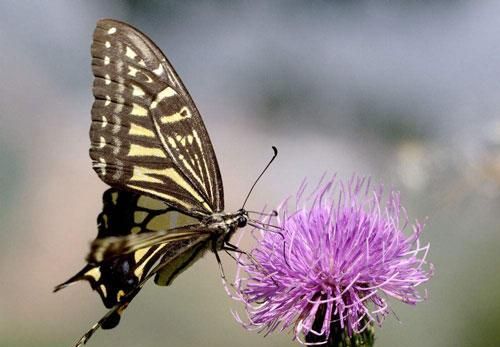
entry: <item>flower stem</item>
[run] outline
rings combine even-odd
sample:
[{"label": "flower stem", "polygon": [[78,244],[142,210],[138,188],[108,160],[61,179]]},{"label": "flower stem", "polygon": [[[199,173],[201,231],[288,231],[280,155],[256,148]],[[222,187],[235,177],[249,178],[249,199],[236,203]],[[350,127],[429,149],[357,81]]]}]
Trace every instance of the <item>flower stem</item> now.
[{"label": "flower stem", "polygon": [[[345,327],[343,329],[340,325],[340,321],[337,316],[332,316],[329,336],[315,334],[311,332],[306,335],[305,339],[306,343],[318,343],[325,342],[320,346],[331,347],[374,347],[374,329],[371,325],[361,333],[358,334],[354,333],[350,335]],[[326,305],[322,305],[318,310],[312,327],[314,331],[321,331],[325,318]]]}]

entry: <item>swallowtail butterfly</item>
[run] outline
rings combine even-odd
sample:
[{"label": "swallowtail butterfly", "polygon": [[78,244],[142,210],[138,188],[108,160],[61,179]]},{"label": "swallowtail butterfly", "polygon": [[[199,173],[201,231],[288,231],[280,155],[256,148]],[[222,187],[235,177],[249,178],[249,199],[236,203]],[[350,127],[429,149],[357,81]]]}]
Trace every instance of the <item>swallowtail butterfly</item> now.
[{"label": "swallowtail butterfly", "polygon": [[109,312],[78,341],[77,346],[83,345],[98,328],[110,329],[118,324],[123,311],[148,280],[153,277],[156,284],[165,286],[209,249],[214,251],[219,262],[217,250],[238,250],[228,242],[235,230],[248,224],[248,214],[243,208],[230,214],[224,212],[223,186],[215,154],[207,132],[200,115],[188,92],[172,66],[160,50],[148,37],[129,25],[115,20],[105,19],[97,22],[92,45],[92,70],[95,77],[93,87],[94,100],[92,112],[90,155],[94,169],[100,178],[111,187],[103,194],[103,209],[98,218],[98,234],[91,247],[86,266],[72,278],[56,287],[55,292],[76,281],[85,280],[98,292]]}]

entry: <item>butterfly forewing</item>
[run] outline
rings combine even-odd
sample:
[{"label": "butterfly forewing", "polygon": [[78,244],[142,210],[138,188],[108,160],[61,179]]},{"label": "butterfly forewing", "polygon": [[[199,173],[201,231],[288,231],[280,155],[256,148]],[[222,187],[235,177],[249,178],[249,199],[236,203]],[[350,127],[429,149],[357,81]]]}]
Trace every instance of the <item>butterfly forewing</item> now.
[{"label": "butterfly forewing", "polygon": [[95,77],[93,91],[96,99],[92,108],[91,143],[90,153],[94,168],[103,181],[115,187],[157,197],[180,210],[193,213],[209,214],[223,210],[223,191],[220,174],[215,155],[205,127],[193,101],[172,67],[160,50],[143,34],[126,24],[112,20],[102,20],[97,23],[92,46],[92,68]]}]

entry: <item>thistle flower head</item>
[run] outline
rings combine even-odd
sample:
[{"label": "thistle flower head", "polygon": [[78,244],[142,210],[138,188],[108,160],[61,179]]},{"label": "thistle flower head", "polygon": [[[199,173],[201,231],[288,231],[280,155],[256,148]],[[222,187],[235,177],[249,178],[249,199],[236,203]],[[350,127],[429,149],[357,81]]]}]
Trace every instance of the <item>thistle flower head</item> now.
[{"label": "thistle flower head", "polygon": [[236,282],[237,297],[245,303],[249,322],[244,324],[249,328],[256,328],[267,333],[294,327],[295,338],[306,335],[306,343],[319,340],[307,336],[317,336],[326,341],[333,331],[343,331],[349,336],[360,333],[375,323],[380,325],[389,311],[387,297],[392,297],[408,304],[415,304],[424,300],[415,287],[431,278],[432,266],[425,261],[429,245],[421,246],[418,240],[424,226],[417,222],[410,226],[397,192],[390,192],[384,202],[382,188],[372,189],[367,179],[355,177],[345,184],[335,179],[320,185],[308,199],[302,198],[305,185],[297,192],[295,208],[289,209],[290,201],[284,202],[278,210],[278,217],[268,222],[276,224],[277,228],[269,227],[257,233],[258,245],[251,253],[251,258],[241,262]]}]

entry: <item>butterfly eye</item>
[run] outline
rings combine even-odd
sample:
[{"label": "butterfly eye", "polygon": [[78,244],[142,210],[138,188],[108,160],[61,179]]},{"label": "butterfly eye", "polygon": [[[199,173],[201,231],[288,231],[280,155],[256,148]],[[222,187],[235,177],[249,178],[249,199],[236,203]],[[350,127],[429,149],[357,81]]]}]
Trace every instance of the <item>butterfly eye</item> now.
[{"label": "butterfly eye", "polygon": [[244,216],[240,216],[237,221],[238,223],[238,227],[242,228],[242,227],[246,226],[247,222],[247,218]]}]

